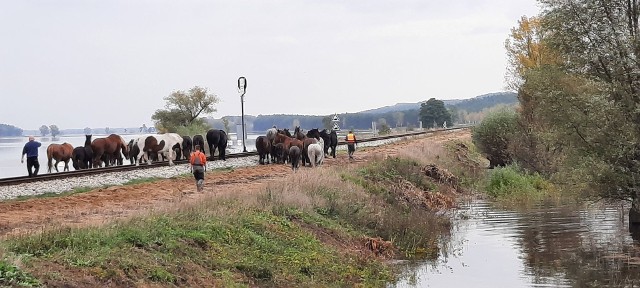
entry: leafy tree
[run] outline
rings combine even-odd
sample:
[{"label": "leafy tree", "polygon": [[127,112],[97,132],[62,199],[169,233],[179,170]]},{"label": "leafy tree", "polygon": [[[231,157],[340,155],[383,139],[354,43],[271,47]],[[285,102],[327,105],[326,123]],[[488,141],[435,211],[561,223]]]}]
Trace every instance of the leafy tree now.
[{"label": "leafy tree", "polygon": [[473,128],[472,135],[473,142],[478,148],[490,161],[490,169],[499,166],[504,166],[512,163],[512,156],[509,151],[509,147],[513,141],[516,128],[517,117],[516,113],[505,109],[489,115],[477,126]]},{"label": "leafy tree", "polygon": [[382,135],[387,135],[391,133],[391,129],[387,123],[385,122],[381,124],[380,125],[379,134]]},{"label": "leafy tree", "polygon": [[40,132],[42,136],[45,136],[49,134],[50,132],[49,127],[45,125],[42,125],[39,129]]},{"label": "leafy tree", "polygon": [[[508,81],[511,88],[518,90],[518,100],[520,104],[518,127],[520,137],[514,140],[512,147],[513,156],[523,168],[543,174],[548,176],[556,172],[558,163],[557,159],[561,158],[560,153],[564,144],[560,141],[556,141],[550,132],[551,123],[543,116],[549,108],[548,103],[558,96],[544,87],[551,83],[555,83],[557,79],[549,79],[548,75],[568,79],[551,70],[561,62],[558,55],[553,49],[548,46],[547,31],[543,28],[540,17],[534,17],[528,18],[524,16],[518,21],[518,26],[513,28],[510,35],[505,44],[510,65],[508,69]],[[546,91],[551,93],[539,93],[535,91]]]},{"label": "leafy tree", "polygon": [[421,104],[420,117],[424,124],[426,128],[440,127],[444,124],[445,120],[448,123],[452,123],[451,116],[448,111],[445,107],[444,102],[440,100],[436,100],[434,97],[425,102]]},{"label": "leafy tree", "polygon": [[544,36],[544,43],[558,55],[559,65],[543,65],[539,68],[524,71],[527,95],[540,108],[533,115],[542,123],[549,125],[553,137],[571,148],[572,154],[594,164],[587,170],[592,176],[602,197],[630,200],[634,211],[640,210],[640,127],[640,70],[636,60],[640,58],[640,12],[638,0],[598,0],[569,1],[561,0],[541,0],[543,31],[549,31]]},{"label": "leafy tree", "polygon": [[152,117],[158,130],[162,132],[176,132],[179,127],[186,127],[194,124],[201,125],[205,125],[205,121],[198,117],[203,114],[208,114],[216,111],[214,105],[220,101],[217,95],[209,93],[207,89],[196,86],[187,91],[175,91],[163,99],[166,100],[165,109],[156,110]]},{"label": "leafy tree", "polygon": [[51,135],[53,136],[51,137],[55,137],[59,135],[60,135],[60,131],[58,127],[56,126],[58,125],[50,125],[49,127]]},{"label": "leafy tree", "polygon": [[92,129],[88,127],[85,127],[84,130],[84,134],[87,135],[91,135],[92,133]]}]

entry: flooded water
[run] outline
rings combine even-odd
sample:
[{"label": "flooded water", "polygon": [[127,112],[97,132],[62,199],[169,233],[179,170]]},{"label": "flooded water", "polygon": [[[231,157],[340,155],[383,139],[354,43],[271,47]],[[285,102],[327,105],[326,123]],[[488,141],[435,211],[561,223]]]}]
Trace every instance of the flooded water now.
[{"label": "flooded water", "polygon": [[[24,144],[28,141],[27,137],[0,137],[0,178],[23,176],[27,175],[26,165],[20,162],[22,151]],[[40,167],[39,174],[47,173],[47,161],[46,150],[48,145],[54,143],[61,144],[65,142],[69,143],[75,147],[84,145],[85,135],[62,135],[55,138],[49,137],[36,137],[36,141],[43,143],[39,150],[39,157]],[[242,152],[243,148],[242,143],[236,139],[236,134],[229,134],[230,140],[227,149],[229,153],[233,153]],[[258,135],[247,134],[246,145],[247,151],[255,151],[255,140]],[[125,134],[121,135],[127,143],[132,139],[141,136],[137,134]],[[59,163],[58,168],[61,172],[64,167],[64,163]],[[93,139],[101,137],[105,137],[108,135],[93,135]],[[69,166],[70,170],[74,170],[70,162]]]},{"label": "flooded water", "polygon": [[495,207],[483,200],[474,200],[462,206],[456,217],[452,238],[437,261],[407,262],[401,264],[407,271],[402,280],[393,287],[640,287],[640,244],[636,236],[629,233],[627,207],[601,203],[578,206],[574,204],[561,205],[543,204],[530,208],[517,211]]}]

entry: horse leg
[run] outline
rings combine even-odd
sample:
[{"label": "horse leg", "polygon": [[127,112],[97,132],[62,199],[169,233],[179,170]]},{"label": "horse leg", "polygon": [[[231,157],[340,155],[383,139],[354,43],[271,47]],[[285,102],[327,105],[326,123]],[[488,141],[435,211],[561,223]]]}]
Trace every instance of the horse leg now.
[{"label": "horse leg", "polygon": [[67,161],[64,161],[65,165],[63,171],[69,171],[69,165],[68,167],[69,160],[65,160]]},{"label": "horse leg", "polygon": [[169,149],[168,154],[168,158],[169,164],[170,166],[174,166],[173,160],[175,152],[173,149]]},{"label": "horse leg", "polygon": [[59,171],[57,167],[59,166],[57,166],[59,162],[59,161],[57,158],[54,165],[56,172],[60,172]]}]

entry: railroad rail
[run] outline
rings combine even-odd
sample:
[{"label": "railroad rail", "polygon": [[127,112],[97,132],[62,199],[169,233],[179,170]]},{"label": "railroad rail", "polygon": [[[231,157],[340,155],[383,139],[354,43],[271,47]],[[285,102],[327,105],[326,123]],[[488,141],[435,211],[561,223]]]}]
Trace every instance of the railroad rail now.
[{"label": "railroad rail", "polygon": [[[138,167],[132,164],[126,165],[113,166],[78,170],[41,174],[34,177],[23,176],[15,177],[0,178],[0,186],[6,186],[32,182],[66,178],[73,177],[78,177],[103,173],[117,172],[168,166],[168,162],[153,162],[151,165],[147,164],[140,164]],[[409,137],[445,131],[458,130],[467,128],[469,127],[455,127],[453,128],[449,128],[425,131],[414,132],[381,136],[362,139],[357,140],[359,143],[370,142],[395,138]],[[258,155],[258,153],[254,151],[250,152],[231,153],[225,156],[228,158],[240,158]],[[174,161],[175,165],[188,163],[187,160],[178,160]],[[338,145],[346,145],[345,141],[339,140]]]}]

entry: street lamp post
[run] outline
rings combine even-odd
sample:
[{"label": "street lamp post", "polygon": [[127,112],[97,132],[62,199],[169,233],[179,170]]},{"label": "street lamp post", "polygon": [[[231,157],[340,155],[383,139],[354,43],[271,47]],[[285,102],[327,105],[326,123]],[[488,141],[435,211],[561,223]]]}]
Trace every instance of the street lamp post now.
[{"label": "street lamp post", "polygon": [[243,105],[244,101],[244,96],[246,92],[247,82],[245,77],[239,77],[238,80],[238,92],[242,95],[240,96],[241,100],[241,118],[242,124],[241,122],[242,128],[242,134],[243,152],[248,152],[246,148],[245,139],[245,132],[244,111]]}]

